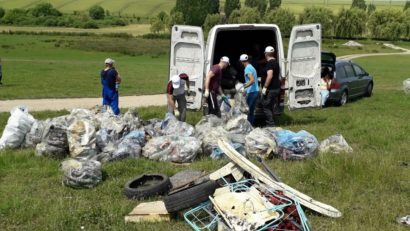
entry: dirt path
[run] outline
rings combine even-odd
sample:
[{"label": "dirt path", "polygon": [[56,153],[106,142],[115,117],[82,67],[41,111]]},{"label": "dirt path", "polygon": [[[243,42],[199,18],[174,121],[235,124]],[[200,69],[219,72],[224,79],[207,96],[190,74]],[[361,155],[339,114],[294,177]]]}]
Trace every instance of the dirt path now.
[{"label": "dirt path", "polygon": [[[34,99],[10,100],[0,101],[0,112],[10,111],[14,106],[24,105],[28,107],[30,111],[58,110],[78,108],[91,108],[97,105],[101,105],[101,98],[70,98],[66,99]],[[120,97],[120,107],[127,108],[134,107],[162,106],[166,105],[166,97],[164,93],[159,95],[133,96],[126,96]],[[356,54],[337,57],[339,59],[347,60],[365,57],[377,56],[394,55],[410,55],[410,50],[390,44],[384,44],[384,45],[394,49],[400,50],[402,52],[392,53],[382,53],[360,54]]]}]

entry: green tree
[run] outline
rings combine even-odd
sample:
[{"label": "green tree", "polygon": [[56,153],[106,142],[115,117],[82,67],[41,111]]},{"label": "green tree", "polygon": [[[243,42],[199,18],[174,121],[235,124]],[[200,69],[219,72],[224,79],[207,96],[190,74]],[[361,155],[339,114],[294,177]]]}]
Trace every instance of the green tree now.
[{"label": "green tree", "polygon": [[105,15],[105,11],[104,10],[101,6],[97,5],[92,6],[89,10],[89,16],[93,19],[97,20],[104,19]]},{"label": "green tree", "polygon": [[406,29],[405,34],[406,39],[409,40],[410,38],[410,10],[406,10],[405,12],[404,10],[405,25]]},{"label": "green tree", "polygon": [[175,7],[175,11],[181,12],[183,16],[184,20],[184,23],[190,25],[202,26],[204,22],[206,17],[214,7],[211,7],[210,1],[208,0],[194,0],[196,1],[188,0],[177,0],[176,3]]},{"label": "green tree", "polygon": [[331,10],[327,8],[321,7],[311,6],[313,7],[308,7],[304,9],[304,10],[299,16],[299,23],[301,24],[316,23],[320,23],[322,27],[322,34],[326,37],[331,37],[333,34],[333,28],[334,16]]},{"label": "green tree", "polygon": [[237,9],[239,10],[241,7],[241,5],[240,0],[226,0],[225,3],[224,11],[227,19],[228,18],[229,18],[232,12]]},{"label": "green tree", "polygon": [[368,15],[369,15],[376,11],[376,6],[372,3],[370,3],[369,5],[368,3],[367,10]]},{"label": "green tree", "polygon": [[365,0],[353,0],[352,3],[351,8],[357,8],[361,9],[366,10],[367,6],[366,5]]},{"label": "green tree", "polygon": [[404,12],[399,10],[389,9],[385,9],[383,10],[377,11],[372,14],[369,19],[368,24],[372,37],[376,39],[380,39],[397,40],[407,35],[407,31],[408,25],[406,22],[406,16]]},{"label": "green tree", "polygon": [[150,22],[151,26],[150,28],[151,32],[156,33],[165,32],[168,28],[170,17],[163,11],[162,11],[155,17],[151,18]]},{"label": "green tree", "polygon": [[168,25],[169,29],[171,29],[173,25],[185,24],[184,23],[184,18],[182,13],[178,11],[177,11],[174,9],[172,9],[170,13],[170,19]]},{"label": "green tree", "polygon": [[266,0],[245,0],[245,6],[249,7],[250,8],[257,8],[257,9],[262,17],[265,13],[267,8],[267,4]]},{"label": "green tree", "polygon": [[53,4],[47,3],[40,3],[36,5],[35,6],[35,7],[30,10],[31,14],[35,17],[56,16],[60,16],[63,14],[60,12],[51,5]]},{"label": "green tree", "polygon": [[220,14],[208,14],[206,18],[203,27],[206,35],[215,25],[221,24],[222,19]]},{"label": "green tree", "polygon": [[277,8],[277,9],[269,11],[268,12],[263,20],[267,23],[277,24],[279,27],[283,36],[290,36],[290,31],[291,33],[292,28],[296,23],[296,17],[293,11],[283,8]]},{"label": "green tree", "polygon": [[410,1],[406,1],[405,5],[404,6],[403,11],[405,11],[410,8]]},{"label": "green tree", "polygon": [[365,11],[361,9],[357,8],[352,8],[350,9],[342,9],[337,16],[335,23],[335,36],[339,38],[361,38],[364,33],[366,29],[366,18]]},{"label": "green tree", "polygon": [[10,9],[12,10],[7,10],[2,20],[2,22],[6,24],[11,24],[20,25],[29,24],[26,22],[29,22],[29,16],[27,16],[27,11],[23,9]]},{"label": "green tree", "polygon": [[269,9],[272,10],[280,7],[281,6],[281,2],[283,1],[279,0],[269,0]]},{"label": "green tree", "polygon": [[214,14],[219,13],[220,4],[219,0],[209,0],[208,3],[208,8],[209,6],[208,13],[209,14]]},{"label": "green tree", "polygon": [[259,23],[261,20],[259,11],[255,8],[244,7],[240,9],[238,9],[233,11],[230,16],[228,22],[232,24],[247,23]]},{"label": "green tree", "polygon": [[4,14],[5,16],[5,12],[4,8],[0,7],[0,18],[3,18]]}]

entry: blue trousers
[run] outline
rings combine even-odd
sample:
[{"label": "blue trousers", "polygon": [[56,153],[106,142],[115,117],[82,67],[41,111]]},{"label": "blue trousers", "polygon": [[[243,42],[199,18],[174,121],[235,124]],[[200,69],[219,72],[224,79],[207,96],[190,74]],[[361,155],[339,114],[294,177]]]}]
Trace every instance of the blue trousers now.
[{"label": "blue trousers", "polygon": [[258,96],[258,92],[252,92],[247,94],[246,101],[249,107],[248,117],[248,121],[253,125],[254,121],[254,113],[256,105],[256,103]]},{"label": "blue trousers", "polygon": [[121,114],[120,113],[119,104],[119,96],[117,91],[106,87],[103,87],[103,94],[102,92],[103,100],[103,106],[108,105],[106,106],[110,106],[115,115]]}]

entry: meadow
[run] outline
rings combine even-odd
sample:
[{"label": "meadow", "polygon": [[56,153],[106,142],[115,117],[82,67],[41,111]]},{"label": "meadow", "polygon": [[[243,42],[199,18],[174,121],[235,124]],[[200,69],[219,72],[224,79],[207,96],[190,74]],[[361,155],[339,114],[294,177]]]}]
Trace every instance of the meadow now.
[{"label": "meadow", "polygon": [[[283,181],[318,200],[333,205],[343,213],[343,217],[336,219],[327,218],[306,210],[308,218],[314,230],[408,230],[405,226],[396,224],[395,218],[408,214],[410,207],[408,200],[410,193],[410,164],[408,139],[410,106],[410,95],[405,95],[402,89],[402,81],[408,77],[408,70],[402,67],[410,65],[410,56],[367,57],[356,61],[374,76],[375,85],[374,94],[371,98],[360,98],[352,101],[342,107],[331,107],[321,110],[313,110],[287,111],[278,121],[278,126],[295,131],[303,129],[312,133],[320,140],[337,133],[342,134],[355,151],[350,154],[322,154],[310,160],[289,162],[276,159],[268,160],[268,164],[281,177]],[[35,156],[34,151],[30,149],[0,151],[0,226],[4,230],[77,230],[82,227],[86,230],[190,230],[179,214],[170,222],[131,224],[124,224],[124,216],[135,206],[142,201],[127,200],[121,191],[126,181],[140,174],[148,172],[160,172],[170,175],[185,169],[194,169],[212,171],[224,165],[227,160],[213,161],[208,157],[200,156],[189,166],[182,167],[167,163],[146,160],[142,158],[108,163],[103,166],[104,182],[94,189],[76,190],[61,185],[62,174],[58,170],[59,161]],[[156,117],[162,118],[165,112],[165,107],[139,108],[140,116],[144,119]],[[64,111],[53,112],[48,111],[32,113],[36,118],[43,119],[68,113]],[[201,114],[190,112],[187,120],[194,125],[199,119]],[[6,123],[9,113],[0,113],[0,133]],[[155,197],[143,201],[160,199]]]}]

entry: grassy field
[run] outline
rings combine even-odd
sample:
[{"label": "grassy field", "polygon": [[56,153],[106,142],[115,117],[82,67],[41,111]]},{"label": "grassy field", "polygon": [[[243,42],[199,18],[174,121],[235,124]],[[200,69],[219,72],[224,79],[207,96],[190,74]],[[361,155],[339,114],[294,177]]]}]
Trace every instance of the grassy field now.
[{"label": "grassy field", "polygon": [[[279,126],[293,130],[305,129],[321,140],[335,133],[342,133],[354,150],[353,154],[322,154],[308,161],[294,162],[287,162],[274,159],[267,162],[286,183],[319,200],[334,206],[344,214],[341,219],[332,219],[307,211],[307,215],[314,230],[407,230],[406,226],[395,224],[396,217],[407,215],[410,210],[408,199],[410,192],[410,163],[408,139],[410,106],[410,95],[405,95],[401,89],[403,80],[408,77],[407,68],[401,68],[410,64],[410,56],[387,56],[362,59],[356,60],[375,77],[374,95],[370,98],[363,98],[355,100],[342,107],[332,107],[321,110],[306,110],[287,112],[279,121]],[[207,157],[201,157],[188,167],[182,167],[171,164],[140,159],[115,162],[104,165],[105,181],[96,188],[87,190],[74,190],[61,185],[61,174],[58,170],[59,161],[34,156],[33,150],[9,150],[0,152],[0,221],[0,226],[4,230],[77,230],[83,226],[85,230],[191,230],[179,216],[171,222],[134,224],[125,224],[123,218],[136,205],[142,201],[127,200],[122,193],[122,188],[126,181],[135,176],[147,172],[160,172],[171,175],[186,168],[212,171],[223,165],[225,161],[213,161]],[[144,119],[163,116],[165,108],[140,108],[140,113]],[[40,119],[60,115],[67,112],[38,112],[33,115]],[[0,113],[0,133],[7,121],[8,113]],[[200,117],[199,113],[189,113],[188,118],[190,123],[195,123]],[[149,198],[154,201],[159,198]]]},{"label": "grassy field", "polygon": [[[175,0],[118,0],[114,1],[100,0],[89,0],[85,1],[75,0],[45,0],[41,1],[37,0],[0,0],[0,7],[4,7],[5,9],[18,8],[28,8],[32,7],[39,2],[50,2],[59,10],[66,13],[72,13],[75,11],[85,11],[95,4],[102,6],[104,9],[108,9],[112,14],[131,17],[135,16],[146,17],[150,17],[162,11],[168,12],[175,6]],[[282,0],[282,6],[290,9],[298,13],[302,11],[304,7],[313,5],[320,6],[324,6],[334,11],[337,11],[341,8],[346,7],[350,7],[351,3],[351,0],[291,0]],[[395,0],[391,1],[383,0],[379,1],[375,1],[366,1],[367,3],[372,2],[376,5],[377,9],[393,8],[400,9],[404,6],[405,0]],[[221,6],[223,10],[224,1],[221,0]],[[242,0],[242,5],[244,5],[244,0]]]}]

